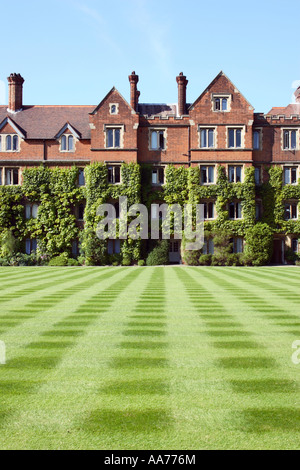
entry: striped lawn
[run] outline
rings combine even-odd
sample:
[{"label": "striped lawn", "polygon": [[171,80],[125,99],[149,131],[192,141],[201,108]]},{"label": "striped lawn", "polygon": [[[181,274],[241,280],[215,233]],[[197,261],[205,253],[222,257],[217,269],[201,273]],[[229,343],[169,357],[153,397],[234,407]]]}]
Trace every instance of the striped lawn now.
[{"label": "striped lawn", "polygon": [[293,342],[300,339],[300,270],[294,267],[234,268],[177,267],[132,268],[0,268],[0,339],[6,343],[8,364],[0,366],[0,449],[270,449],[298,449],[300,440],[300,366],[292,363]]}]

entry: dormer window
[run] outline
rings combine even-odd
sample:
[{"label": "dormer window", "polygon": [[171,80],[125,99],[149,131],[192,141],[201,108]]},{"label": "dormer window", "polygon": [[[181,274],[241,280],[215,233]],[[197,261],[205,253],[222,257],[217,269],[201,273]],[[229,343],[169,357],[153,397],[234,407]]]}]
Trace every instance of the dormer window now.
[{"label": "dormer window", "polygon": [[73,135],[67,135],[63,134],[61,138],[61,152],[73,152],[74,150],[74,139]]},{"label": "dormer window", "polygon": [[0,151],[5,152],[18,152],[19,150],[19,138],[17,134],[13,135],[0,136]]}]

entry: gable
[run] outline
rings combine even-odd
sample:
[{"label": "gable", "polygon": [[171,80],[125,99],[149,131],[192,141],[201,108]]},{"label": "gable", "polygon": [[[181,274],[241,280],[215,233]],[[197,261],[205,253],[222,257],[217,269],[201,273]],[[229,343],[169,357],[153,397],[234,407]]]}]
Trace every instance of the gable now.
[{"label": "gable", "polygon": [[94,110],[90,115],[103,114],[109,115],[110,113],[110,103],[114,103],[119,105],[123,112],[125,112],[129,114],[136,114],[136,113],[130,105],[123,97],[118,91],[114,86],[110,91]]},{"label": "gable", "polygon": [[11,118],[7,117],[0,123],[0,133],[3,134],[18,134],[20,138],[25,138],[25,133]]},{"label": "gable", "polygon": [[218,95],[230,95],[232,102],[233,108],[244,108],[248,112],[254,111],[253,106],[249,102],[235,86],[227,76],[221,71],[209,85],[206,89],[189,108],[189,111],[205,106],[206,107],[212,107],[212,100],[213,96]]},{"label": "gable", "polygon": [[62,134],[72,134],[75,138],[79,139],[81,138],[81,134],[69,123],[67,122],[60,130],[55,136],[55,140],[56,139],[60,138]]}]

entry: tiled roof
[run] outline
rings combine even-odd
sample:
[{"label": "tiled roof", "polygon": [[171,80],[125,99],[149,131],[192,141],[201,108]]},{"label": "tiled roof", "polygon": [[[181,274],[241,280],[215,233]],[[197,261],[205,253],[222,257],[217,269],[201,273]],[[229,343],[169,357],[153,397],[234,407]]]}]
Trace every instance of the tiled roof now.
[{"label": "tiled roof", "polygon": [[288,117],[288,116],[295,115],[299,115],[300,113],[300,103],[296,103],[294,104],[290,104],[286,107],[274,107],[266,114],[269,115],[284,115]]},{"label": "tiled roof", "polygon": [[22,129],[26,132],[27,139],[54,139],[57,134],[63,127],[66,123],[70,123],[81,135],[83,139],[90,139],[89,115],[95,108],[95,106],[24,106],[22,111],[14,114],[7,112],[7,106],[0,106],[0,123],[8,116]]},{"label": "tiled roof", "polygon": [[138,112],[142,115],[150,117],[153,116],[160,116],[165,117],[173,115],[177,116],[177,105],[175,104],[152,104],[142,103],[138,105]]}]

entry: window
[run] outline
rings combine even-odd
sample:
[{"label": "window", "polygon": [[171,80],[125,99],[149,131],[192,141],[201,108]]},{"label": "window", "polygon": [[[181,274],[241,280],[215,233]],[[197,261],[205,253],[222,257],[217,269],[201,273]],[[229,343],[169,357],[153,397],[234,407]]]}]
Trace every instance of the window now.
[{"label": "window", "polygon": [[229,218],[233,220],[236,219],[241,219],[242,217],[242,206],[240,202],[233,202],[229,204]]},{"label": "window", "polygon": [[179,241],[170,240],[169,254],[170,253],[179,253],[180,251],[180,245]]},{"label": "window", "polygon": [[292,239],[291,246],[293,252],[297,254],[299,250],[299,248],[298,239]]},{"label": "window", "polygon": [[285,206],[285,220],[294,220],[298,218],[298,205],[296,202],[292,202],[290,203],[286,203]]},{"label": "window", "polygon": [[214,182],[215,176],[214,178],[215,168],[214,166],[201,166],[200,168],[201,180],[201,184],[213,184]]},{"label": "window", "polygon": [[78,221],[82,221],[84,220],[84,216],[85,206],[84,204],[79,204],[77,207],[77,219]]},{"label": "window", "polygon": [[253,133],[253,149],[256,150],[261,150],[261,143],[262,131],[259,129],[255,129]]},{"label": "window", "polygon": [[85,178],[84,169],[79,169],[78,176],[78,185],[81,186],[85,186]]},{"label": "window", "polygon": [[75,259],[80,253],[80,245],[81,245],[79,241],[80,240],[73,240],[72,245],[72,255]]},{"label": "window", "polygon": [[297,184],[298,180],[297,176],[298,170],[298,168],[296,167],[284,167],[284,183],[285,185],[292,184]]},{"label": "window", "polygon": [[207,254],[214,254],[214,240],[211,238],[207,239],[206,237],[204,240],[204,244],[202,249],[202,253],[206,255]]},{"label": "window", "polygon": [[214,219],[215,215],[215,206],[214,202],[205,202],[203,203],[204,209],[204,218],[205,220],[210,219]]},{"label": "window", "polygon": [[261,168],[256,167],[254,171],[255,171],[254,175],[255,179],[255,183],[256,185],[260,185],[261,183]]},{"label": "window", "polygon": [[158,168],[154,168],[152,171],[152,184],[155,185],[163,185],[164,183],[164,168],[162,167]]},{"label": "window", "polygon": [[239,254],[237,253],[243,253],[243,238],[239,237],[238,237],[231,239],[233,253]]},{"label": "window", "polygon": [[74,139],[73,135],[62,135],[61,140],[61,152],[73,152],[74,150]]},{"label": "window", "polygon": [[109,111],[111,115],[117,115],[119,112],[119,104],[115,103],[111,103],[110,105],[109,103]]},{"label": "window", "polygon": [[[18,135],[7,135],[4,137],[3,135],[3,139],[2,141],[2,136],[0,136],[0,151],[13,152],[18,152],[19,150],[19,139]],[[3,150],[2,146],[3,144],[4,148]]]},{"label": "window", "polygon": [[262,203],[258,201],[257,203],[256,201],[255,211],[256,209],[256,220],[259,220],[262,216]]},{"label": "window", "polygon": [[106,131],[106,147],[109,148],[121,148],[121,128],[108,128]]},{"label": "window", "polygon": [[119,166],[109,166],[108,169],[108,183],[111,184],[117,184],[121,183],[121,167]]},{"label": "window", "polygon": [[25,244],[25,248],[26,254],[30,255],[31,254],[36,252],[37,250],[37,240],[35,239],[26,239]]},{"label": "window", "polygon": [[121,250],[120,241],[119,239],[114,239],[116,240],[108,240],[107,249],[108,254],[111,255],[116,254],[120,254]]},{"label": "window", "polygon": [[295,150],[297,147],[297,130],[283,130],[283,149],[286,150]]},{"label": "window", "polygon": [[235,183],[242,182],[242,167],[240,166],[229,166],[228,169],[228,178],[230,183]]},{"label": "window", "polygon": [[8,185],[18,185],[19,183],[19,169],[5,169],[5,184]]},{"label": "window", "polygon": [[215,129],[213,128],[203,128],[201,129],[200,130],[200,148],[214,148],[215,146]]},{"label": "window", "polygon": [[232,128],[228,129],[228,148],[242,148],[242,129],[240,128]]},{"label": "window", "polygon": [[25,209],[25,213],[26,219],[35,218],[37,218],[38,214],[38,210],[39,206],[38,204],[26,204]]},{"label": "window", "polygon": [[165,150],[166,146],[166,141],[165,130],[151,130],[150,133],[150,149],[153,150]]},{"label": "window", "polygon": [[218,112],[225,112],[230,111],[230,108],[231,96],[226,94],[221,94],[219,95],[213,95],[212,101],[213,103],[213,111]]}]

